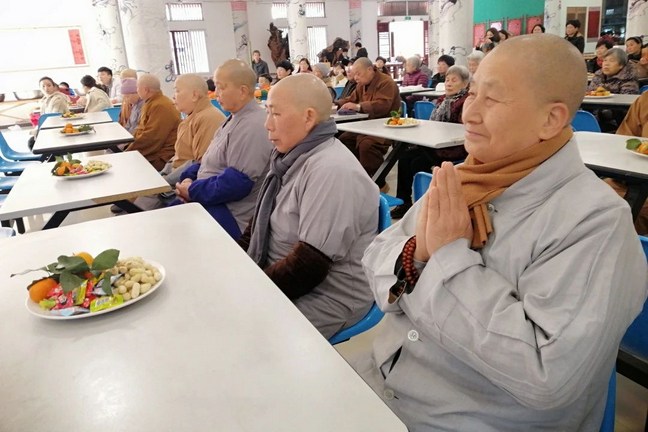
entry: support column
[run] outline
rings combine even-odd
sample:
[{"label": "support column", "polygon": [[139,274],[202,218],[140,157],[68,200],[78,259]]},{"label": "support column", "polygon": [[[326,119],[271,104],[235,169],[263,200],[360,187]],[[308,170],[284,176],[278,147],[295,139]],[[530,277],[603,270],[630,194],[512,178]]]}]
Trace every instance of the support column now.
[{"label": "support column", "polygon": [[467,65],[466,57],[472,52],[473,4],[473,0],[455,0],[454,2],[445,0],[441,2],[440,9],[439,39],[440,53],[454,56],[457,65]]},{"label": "support column", "polygon": [[102,66],[107,66],[116,73],[128,67],[128,64],[121,23],[118,4],[117,0],[93,1],[93,9],[95,13],[95,17],[96,25],[94,26],[97,45],[93,53],[95,63],[95,69]]},{"label": "support column", "polygon": [[170,43],[169,31],[166,19],[165,6],[163,0],[143,0],[136,2],[129,0],[119,0],[119,11],[122,24],[125,45],[130,67],[140,72],[151,73],[160,79],[163,93],[168,96],[173,95],[173,83],[176,78],[174,66],[174,58]]},{"label": "support column", "polygon": [[354,47],[355,43],[360,42],[362,43],[362,8],[361,0],[348,0],[349,8],[350,37],[349,41],[350,43],[350,48]]},{"label": "support column", "polygon": [[439,37],[440,17],[441,4],[440,0],[429,0],[428,5],[429,20],[428,27],[428,43],[429,47],[428,58],[429,68],[433,70],[437,63],[438,58],[440,55],[440,41]]},{"label": "support column", "polygon": [[249,41],[249,32],[247,8],[247,2],[243,1],[231,1],[232,18],[236,53],[236,57],[250,65],[251,57]]},{"label": "support column", "polygon": [[[545,0],[544,15],[544,25],[546,33],[553,34],[563,37],[565,34],[564,28],[561,26],[562,12],[562,0]],[[527,29],[528,33],[532,29]]]},{"label": "support column", "polygon": [[[648,1],[628,0],[628,9],[625,38],[636,36],[648,35]],[[644,37],[644,43],[648,42]]]},{"label": "support column", "polygon": [[301,58],[308,58],[308,51],[309,53],[307,26],[306,19],[305,2],[302,0],[286,0],[287,10],[290,57],[290,61],[295,64],[298,63]]}]

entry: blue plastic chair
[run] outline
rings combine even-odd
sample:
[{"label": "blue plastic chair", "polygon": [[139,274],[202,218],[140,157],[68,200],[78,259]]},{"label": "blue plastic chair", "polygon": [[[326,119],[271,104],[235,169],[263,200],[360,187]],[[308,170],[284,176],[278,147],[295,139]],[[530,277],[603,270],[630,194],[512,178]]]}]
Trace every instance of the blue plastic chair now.
[{"label": "blue plastic chair", "polygon": [[47,113],[45,114],[41,114],[38,120],[37,130],[41,130],[40,129],[45,120],[49,117],[61,116],[63,114],[57,113]]},{"label": "blue plastic chair", "polygon": [[[329,342],[333,345],[346,341],[353,337],[370,329],[380,322],[380,321],[384,315],[375,302],[374,303],[369,311],[361,320],[350,327],[340,331],[329,339]],[[378,231],[381,232],[385,230],[391,226],[391,219],[389,207],[385,198],[381,196],[379,203],[379,222]]]},{"label": "blue plastic chair", "polygon": [[230,112],[224,110],[216,99],[211,99],[211,101],[212,105],[221,111],[226,117],[230,115]]},{"label": "blue plastic chair", "polygon": [[381,193],[381,197],[382,197],[386,200],[388,207],[395,207],[403,204],[404,203],[402,199],[389,195],[385,193]]},{"label": "blue plastic chair", "polygon": [[640,94],[642,94],[647,91],[648,91],[648,85],[645,85],[640,88]]},{"label": "blue plastic chair", "polygon": [[[648,363],[648,304],[645,304],[643,310],[627,330],[621,342],[621,349],[638,357],[643,357]],[[648,237],[639,236],[645,254],[648,260]]]},{"label": "blue plastic chair", "polygon": [[601,426],[600,432],[614,432],[615,420],[616,398],[616,368],[613,368],[611,376],[609,381],[608,390],[605,409],[604,410],[604,415]]},{"label": "blue plastic chair", "polygon": [[341,96],[344,89],[344,87],[335,87],[334,89],[336,93],[336,99],[339,99]]},{"label": "blue plastic chair", "polygon": [[432,174],[425,172],[419,172],[415,174],[413,182],[413,193],[414,201],[418,201],[425,193],[427,191],[432,180]]},{"label": "blue plastic chair", "polygon": [[30,152],[20,152],[16,151],[10,147],[3,135],[0,132],[0,155],[8,160],[15,161],[35,161],[40,160],[40,156],[34,154]]},{"label": "blue plastic chair", "polygon": [[582,110],[578,110],[571,124],[574,131],[578,131],[601,132],[601,130],[597,120],[594,115],[586,111]]},{"label": "blue plastic chair", "polygon": [[401,117],[405,118],[409,116],[408,115],[407,106],[405,101],[401,101],[401,107],[400,111],[401,113]]},{"label": "blue plastic chair", "polygon": [[414,104],[414,117],[417,119],[429,120],[435,108],[435,103],[428,101],[416,101]]},{"label": "blue plastic chair", "polygon": [[16,184],[18,177],[0,177],[0,191],[10,191],[15,184]]},{"label": "blue plastic chair", "polygon": [[121,107],[110,107],[112,108],[107,108],[102,111],[104,111],[108,113],[110,117],[113,122],[118,122],[121,109]]},{"label": "blue plastic chair", "polygon": [[28,167],[35,164],[39,164],[41,162],[33,161],[8,161],[0,157],[0,173],[8,173],[17,174],[21,173]]}]

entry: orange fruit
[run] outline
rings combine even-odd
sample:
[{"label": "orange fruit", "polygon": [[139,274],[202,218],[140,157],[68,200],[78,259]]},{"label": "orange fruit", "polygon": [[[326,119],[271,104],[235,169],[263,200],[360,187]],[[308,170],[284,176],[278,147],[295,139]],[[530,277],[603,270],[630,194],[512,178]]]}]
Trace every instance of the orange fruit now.
[{"label": "orange fruit", "polygon": [[92,265],[94,258],[89,253],[85,252],[78,252],[80,253],[75,253],[75,256],[83,258],[86,262],[88,266],[92,266]]},{"label": "orange fruit", "polygon": [[58,285],[58,283],[55,279],[48,277],[37,281],[29,287],[29,293],[30,299],[36,303],[38,303],[43,299],[47,298],[47,294],[50,290]]}]

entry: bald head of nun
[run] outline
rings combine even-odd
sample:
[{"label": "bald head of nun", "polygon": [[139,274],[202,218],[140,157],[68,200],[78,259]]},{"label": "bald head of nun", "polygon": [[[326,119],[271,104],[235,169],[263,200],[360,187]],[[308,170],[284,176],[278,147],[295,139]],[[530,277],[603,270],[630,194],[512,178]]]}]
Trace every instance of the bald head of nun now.
[{"label": "bald head of nun", "polygon": [[231,112],[236,113],[254,98],[254,93],[257,80],[256,73],[244,62],[238,59],[232,59],[226,61],[216,69],[213,77],[216,89],[216,93],[217,99],[224,110]]},{"label": "bald head of nun", "polygon": [[266,127],[269,132],[269,138],[280,153],[286,153],[299,144],[310,132],[315,126],[329,119],[331,112],[331,97],[325,83],[312,74],[297,74],[283,79],[273,86],[269,93],[266,105],[268,116],[266,122]]},{"label": "bald head of nun", "polygon": [[471,83],[469,95],[464,105],[462,119],[466,129],[465,149],[479,161],[486,162],[502,159],[522,149],[557,136],[564,128],[568,127],[579,106],[586,91],[587,71],[580,52],[571,44],[558,36],[547,34],[535,34],[516,37],[497,47],[482,61]]},{"label": "bald head of nun", "polygon": [[208,87],[206,81],[198,75],[194,74],[185,74],[179,76],[176,80],[174,86],[174,101],[178,110],[188,115],[192,113],[198,104],[208,98]]},{"label": "bald head of nun", "polygon": [[151,74],[145,74],[138,78],[137,83],[137,93],[141,99],[146,100],[161,92],[161,85],[159,79],[155,76]]}]

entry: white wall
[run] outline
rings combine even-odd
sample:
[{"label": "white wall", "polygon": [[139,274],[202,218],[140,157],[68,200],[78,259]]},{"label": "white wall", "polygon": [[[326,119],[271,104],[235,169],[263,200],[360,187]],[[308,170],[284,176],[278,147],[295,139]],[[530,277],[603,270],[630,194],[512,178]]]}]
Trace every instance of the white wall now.
[{"label": "white wall", "polygon": [[373,0],[362,0],[362,24],[363,46],[367,49],[369,58],[374,60],[378,55],[378,39],[377,32],[378,10],[377,1]]}]

